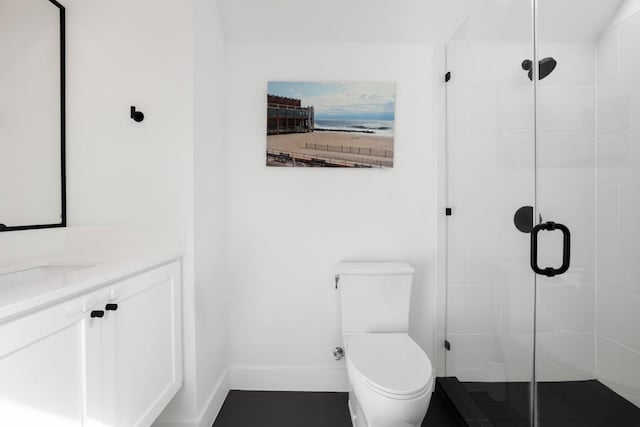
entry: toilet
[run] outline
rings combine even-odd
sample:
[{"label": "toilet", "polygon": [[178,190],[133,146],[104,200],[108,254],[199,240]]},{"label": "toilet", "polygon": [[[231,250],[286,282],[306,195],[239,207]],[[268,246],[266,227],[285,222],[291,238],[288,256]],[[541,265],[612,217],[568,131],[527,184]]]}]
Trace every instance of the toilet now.
[{"label": "toilet", "polygon": [[419,427],[427,411],[434,386],[434,377],[431,363],[427,355],[408,335],[409,310],[410,294],[414,269],[408,263],[392,262],[344,262],[337,265],[341,302],[343,339],[346,356],[347,373],[351,389],[349,393],[349,407],[354,427]]}]

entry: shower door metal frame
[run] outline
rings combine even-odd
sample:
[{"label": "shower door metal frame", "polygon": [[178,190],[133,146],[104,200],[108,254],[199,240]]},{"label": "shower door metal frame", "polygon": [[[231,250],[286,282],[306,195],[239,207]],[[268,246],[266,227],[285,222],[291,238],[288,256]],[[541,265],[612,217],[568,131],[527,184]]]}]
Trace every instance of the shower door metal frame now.
[{"label": "shower door metal frame", "polygon": [[[538,33],[537,29],[538,17],[538,0],[531,0],[532,36],[532,76],[533,124],[533,142],[534,146],[533,155],[534,156],[533,163],[534,164],[533,173],[534,180],[533,187],[533,194],[534,198],[533,203],[534,219],[541,217],[538,201],[538,163],[539,157],[538,148],[537,98],[539,66],[538,65]],[[537,274],[534,273],[533,284],[534,288],[533,292],[534,298],[533,304],[532,363],[532,371],[530,401],[530,419],[533,427],[538,427],[539,423],[538,400],[538,390],[536,366],[537,362],[537,323],[538,301],[538,281]]]}]

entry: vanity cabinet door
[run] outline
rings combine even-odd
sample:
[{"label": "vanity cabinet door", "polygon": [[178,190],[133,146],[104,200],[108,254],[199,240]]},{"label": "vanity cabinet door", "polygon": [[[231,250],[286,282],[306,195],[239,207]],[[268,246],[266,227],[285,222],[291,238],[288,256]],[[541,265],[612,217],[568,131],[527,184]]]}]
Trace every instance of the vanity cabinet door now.
[{"label": "vanity cabinet door", "polygon": [[150,426],[181,386],[182,380],[181,339],[181,301],[180,264],[176,262],[136,276],[111,286],[112,297],[111,306],[105,308],[103,351],[103,372],[104,416],[106,425],[123,427]]},{"label": "vanity cabinet door", "polygon": [[24,427],[45,426],[50,427],[101,426],[100,354],[100,344],[102,329],[100,322],[90,317],[90,303],[97,301],[96,296],[90,294],[85,298],[71,300],[0,324],[0,426]]}]

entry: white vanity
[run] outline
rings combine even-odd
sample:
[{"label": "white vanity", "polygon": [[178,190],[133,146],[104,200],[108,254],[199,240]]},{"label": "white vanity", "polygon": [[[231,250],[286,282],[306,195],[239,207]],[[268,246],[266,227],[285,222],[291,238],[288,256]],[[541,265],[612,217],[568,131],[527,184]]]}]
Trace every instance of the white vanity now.
[{"label": "white vanity", "polygon": [[150,426],[182,385],[181,263],[179,254],[165,254],[158,256],[142,256],[92,265],[86,262],[63,262],[47,260],[0,270],[0,426],[45,426],[49,427],[88,426],[113,427]]}]

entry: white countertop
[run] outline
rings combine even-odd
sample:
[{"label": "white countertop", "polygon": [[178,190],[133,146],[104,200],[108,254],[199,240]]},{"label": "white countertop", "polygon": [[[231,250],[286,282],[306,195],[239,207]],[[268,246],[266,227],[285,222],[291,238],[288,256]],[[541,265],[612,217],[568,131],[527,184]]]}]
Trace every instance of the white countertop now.
[{"label": "white countertop", "polygon": [[[80,257],[48,258],[33,259],[14,265],[0,268],[0,322],[54,303],[65,300],[112,283],[130,276],[179,259],[184,255],[180,251],[168,251],[141,255],[128,255],[120,259],[102,260],[89,259]],[[1,280],[3,274],[27,270],[40,266],[49,266],[62,267],[53,269],[56,273],[33,279],[14,280]]]}]

